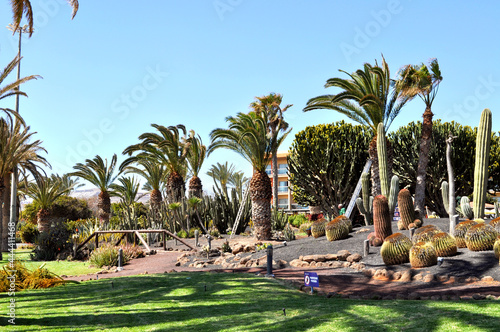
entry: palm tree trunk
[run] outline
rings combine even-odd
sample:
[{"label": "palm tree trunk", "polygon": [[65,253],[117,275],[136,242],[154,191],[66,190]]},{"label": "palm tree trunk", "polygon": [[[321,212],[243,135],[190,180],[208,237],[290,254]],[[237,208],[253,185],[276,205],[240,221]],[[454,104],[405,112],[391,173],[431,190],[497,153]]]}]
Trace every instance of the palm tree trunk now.
[{"label": "palm tree trunk", "polygon": [[278,172],[277,157],[276,152],[272,154],[272,176],[273,180],[272,187],[273,202],[273,206],[276,210],[278,207]]},{"label": "palm tree trunk", "polygon": [[50,217],[50,213],[48,210],[44,209],[40,209],[37,214],[37,220],[38,228],[39,232],[48,232],[50,229],[51,222]]},{"label": "palm tree trunk", "polygon": [[179,202],[181,201],[185,191],[185,182],[182,176],[178,173],[174,171],[172,171],[169,176],[168,180],[167,181],[167,192],[169,203]]},{"label": "palm tree trunk", "polygon": [[201,179],[197,176],[193,176],[190,181],[189,184],[189,197],[195,197],[202,198],[202,186]]},{"label": "palm tree trunk", "polygon": [[8,244],[9,234],[9,229],[8,225],[10,221],[10,198],[11,194],[10,177],[10,173],[0,180],[3,181],[3,185],[4,191],[2,196],[3,202],[3,207],[1,212],[2,216],[2,234],[1,232],[2,241],[1,250],[5,252],[9,250]]},{"label": "palm tree trunk", "polygon": [[271,206],[270,201],[272,194],[270,179],[265,171],[256,171],[252,177],[250,184],[250,191],[252,206],[252,220],[254,225],[256,240],[268,240],[271,236]]},{"label": "palm tree trunk", "polygon": [[99,193],[98,200],[98,217],[101,224],[106,224],[109,222],[111,210],[111,205],[109,193],[105,191]]},{"label": "palm tree trunk", "polygon": [[423,114],[422,135],[420,144],[419,157],[419,161],[417,171],[417,177],[415,193],[415,208],[419,214],[418,218],[422,219],[425,214],[425,191],[426,171],[429,159],[429,156],[428,156],[431,145],[432,137],[432,122],[433,114],[430,108],[428,106]]},{"label": "palm tree trunk", "polygon": [[[3,253],[2,255],[3,250],[2,250],[4,242],[3,240],[3,236],[1,236],[3,233],[4,228],[3,225],[3,213],[0,213],[0,257],[3,261]],[[4,202],[4,189],[3,181],[0,181],[0,206],[2,206]]]}]

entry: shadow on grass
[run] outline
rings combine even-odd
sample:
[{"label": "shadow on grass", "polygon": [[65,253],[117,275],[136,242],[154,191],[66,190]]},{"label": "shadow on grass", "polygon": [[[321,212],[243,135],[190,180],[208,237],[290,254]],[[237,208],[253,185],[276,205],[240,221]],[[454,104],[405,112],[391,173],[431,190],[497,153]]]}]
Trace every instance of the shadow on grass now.
[{"label": "shadow on grass", "polygon": [[[443,317],[485,331],[496,331],[496,321],[500,314],[500,309],[489,314],[483,309],[472,312],[448,302],[406,301],[360,301],[312,296],[280,286],[273,280],[243,274],[209,273],[177,273],[173,274],[127,277],[87,282],[77,285],[69,285],[41,291],[20,292],[16,294],[17,312],[16,327],[24,331],[52,330],[57,329],[63,330],[90,331],[98,329],[118,329],[134,328],[141,330],[154,327],[158,331],[178,331],[182,330],[215,331],[226,329],[238,331],[276,331],[313,329],[330,330],[357,329],[375,331],[391,331],[405,329],[436,331],[441,327]],[[488,308],[494,305],[490,302],[474,302],[474,306]],[[287,315],[282,314],[285,307]]]}]

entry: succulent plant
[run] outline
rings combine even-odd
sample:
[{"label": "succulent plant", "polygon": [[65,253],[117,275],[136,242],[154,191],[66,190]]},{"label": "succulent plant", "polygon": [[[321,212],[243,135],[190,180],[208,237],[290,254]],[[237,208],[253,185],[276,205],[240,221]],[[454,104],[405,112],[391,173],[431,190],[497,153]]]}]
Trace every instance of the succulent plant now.
[{"label": "succulent plant", "polygon": [[326,219],[322,218],[314,222],[311,226],[311,233],[314,238],[317,238],[325,235],[325,226],[327,222]]},{"label": "succulent plant", "polygon": [[380,251],[383,260],[386,265],[394,265],[403,264],[409,262],[409,253],[412,246],[411,240],[406,236],[401,233],[395,233],[385,238]]},{"label": "succulent plant", "polygon": [[350,220],[347,216],[343,215],[341,215],[334,219],[340,218],[338,219],[342,220],[345,223],[349,230],[350,233],[352,230],[352,223],[351,218]]},{"label": "succulent plant", "polygon": [[412,239],[413,243],[424,242],[431,242],[434,235],[442,232],[439,228],[433,225],[427,225],[417,229],[414,234]]},{"label": "succulent plant", "polygon": [[447,257],[451,256],[456,255],[457,251],[457,247],[455,238],[449,234],[445,232],[441,232],[436,234],[432,236],[431,243],[435,249],[438,257]]},{"label": "succulent plant", "polygon": [[474,189],[473,193],[474,201],[473,199],[474,209],[474,218],[482,218],[484,215],[485,200],[486,196],[488,179],[488,166],[490,154],[490,147],[492,123],[492,112],[488,109],[484,109],[481,115],[476,138],[476,150],[474,174]]},{"label": "succulent plant", "polygon": [[499,259],[500,259],[500,235],[498,235],[493,247],[494,253],[496,258]]},{"label": "succulent plant", "polygon": [[498,218],[493,219],[489,222],[489,226],[490,225],[494,228],[500,233],[500,217],[496,217]]},{"label": "succulent plant", "polygon": [[425,267],[432,266],[437,264],[437,254],[435,249],[433,245],[429,242],[418,242],[411,247],[409,256],[410,262],[412,268],[420,268]]},{"label": "succulent plant", "polygon": [[374,198],[373,207],[373,217],[375,233],[376,237],[383,241],[388,236],[392,234],[391,219],[389,214],[389,210],[388,201],[386,197],[382,195],[379,195]]},{"label": "succulent plant", "polygon": [[472,220],[474,217],[474,213],[471,207],[470,206],[470,201],[468,197],[467,196],[463,196],[460,201],[461,211],[464,217],[465,217],[470,220]]},{"label": "succulent plant", "polygon": [[447,213],[450,215],[452,214],[449,209],[449,185],[447,181],[443,181],[441,185],[441,191],[443,202],[443,204]]},{"label": "succulent plant", "polygon": [[334,219],[328,223],[326,224],[325,229],[326,236],[329,242],[330,241],[334,241],[347,238],[347,237],[349,233],[349,227],[344,218],[340,218],[343,216],[339,216]]},{"label": "succulent plant", "polygon": [[306,233],[307,233],[307,229],[310,229],[312,225],[312,223],[311,222],[307,222],[302,224],[299,226],[299,232]]},{"label": "succulent plant", "polygon": [[362,198],[356,198],[356,204],[358,209],[363,216],[365,220],[365,225],[371,225],[372,221],[373,196],[370,196],[369,186],[370,182],[370,177],[369,173],[365,172],[361,174],[362,194]]},{"label": "succulent plant", "polygon": [[400,191],[398,195],[398,203],[400,215],[401,219],[399,225],[404,228],[399,228],[400,230],[405,229],[409,229],[409,224],[414,222],[415,218],[414,217],[414,206],[411,194],[409,190],[405,188]]},{"label": "succulent plant", "polygon": [[457,247],[460,248],[466,248],[467,246],[465,240],[465,236],[470,227],[477,224],[475,221],[471,220],[465,220],[467,221],[460,222],[455,228],[454,236],[456,241]]},{"label": "succulent plant", "polygon": [[483,223],[479,223],[470,227],[465,235],[465,240],[467,248],[472,251],[483,251],[492,250],[498,235],[497,231],[491,226],[487,224]]}]

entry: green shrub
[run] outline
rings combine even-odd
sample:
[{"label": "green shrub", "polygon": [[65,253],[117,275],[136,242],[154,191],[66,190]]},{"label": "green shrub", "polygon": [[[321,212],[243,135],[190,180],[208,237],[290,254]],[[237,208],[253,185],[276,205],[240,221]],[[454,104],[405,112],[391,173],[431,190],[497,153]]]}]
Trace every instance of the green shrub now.
[{"label": "green shrub", "polygon": [[308,221],[307,217],[303,214],[295,214],[297,215],[292,215],[288,217],[288,222],[295,227],[299,228],[300,226]]},{"label": "green shrub", "polygon": [[188,238],[188,234],[185,230],[181,230],[177,232],[177,236],[180,238]]},{"label": "green shrub", "polygon": [[189,236],[190,238],[194,238],[195,234],[194,236],[196,230],[198,230],[199,234],[201,235],[202,233],[200,229],[201,228],[195,227],[194,228],[190,228],[189,232]]},{"label": "green shrub", "polygon": [[92,252],[89,259],[90,264],[97,267],[110,266],[118,266],[118,261],[119,249],[123,249],[123,264],[126,264],[132,259],[143,257],[145,256],[144,252],[142,248],[138,246],[122,246],[118,247],[114,246],[110,243],[106,243],[101,246]]},{"label": "green shrub", "polygon": [[31,259],[37,261],[48,261],[57,259],[58,257],[68,253],[69,249],[71,248],[70,237],[70,233],[65,223],[61,222],[56,222],[51,227],[49,231],[40,233],[36,241],[36,247],[31,255]]},{"label": "green shrub", "polygon": [[20,222],[19,229],[19,234],[23,243],[35,243],[38,236],[39,236],[39,232],[37,226],[33,224],[25,222]]},{"label": "green shrub", "polygon": [[[72,220],[85,219],[92,217],[92,212],[89,207],[87,201],[67,196],[60,196],[55,202],[50,209],[51,216],[64,221]],[[25,205],[21,213],[21,219],[22,219],[33,224],[37,224],[37,214],[40,209],[40,206],[34,202],[29,204]]]}]

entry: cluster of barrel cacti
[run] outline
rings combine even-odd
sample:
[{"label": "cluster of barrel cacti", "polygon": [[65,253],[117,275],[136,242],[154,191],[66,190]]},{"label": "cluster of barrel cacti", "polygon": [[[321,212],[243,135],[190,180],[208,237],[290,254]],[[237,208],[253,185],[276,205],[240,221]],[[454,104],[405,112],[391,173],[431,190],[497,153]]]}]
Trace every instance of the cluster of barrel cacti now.
[{"label": "cluster of barrel cacti", "polygon": [[468,249],[472,251],[483,251],[492,250],[496,239],[498,235],[497,231],[490,225],[483,222],[472,226],[468,229],[465,235],[465,242]]},{"label": "cluster of barrel cacti", "polygon": [[433,225],[425,225],[427,226],[423,226],[415,231],[412,240],[413,243],[422,242],[429,242],[432,240],[433,236],[437,234],[442,232],[439,228]]},{"label": "cluster of barrel cacti", "polygon": [[321,219],[314,221],[312,225],[311,226],[311,235],[315,238],[317,238],[325,235],[325,227],[327,222],[326,219],[322,218]]},{"label": "cluster of barrel cacti", "polygon": [[465,236],[470,227],[477,224],[474,220],[467,220],[462,222],[461,222],[455,227],[455,231],[454,236],[456,240],[457,246],[459,248],[466,248],[467,246],[465,240]]},{"label": "cluster of barrel cacti", "polygon": [[394,265],[401,264],[409,262],[409,253],[412,246],[412,241],[406,236],[401,233],[394,233],[386,238],[383,243],[380,252],[383,260],[386,265]]},{"label": "cluster of barrel cacti", "polygon": [[344,239],[348,236],[350,230],[351,220],[344,216],[339,216],[334,219],[325,225],[325,231],[328,241],[334,241]]}]

